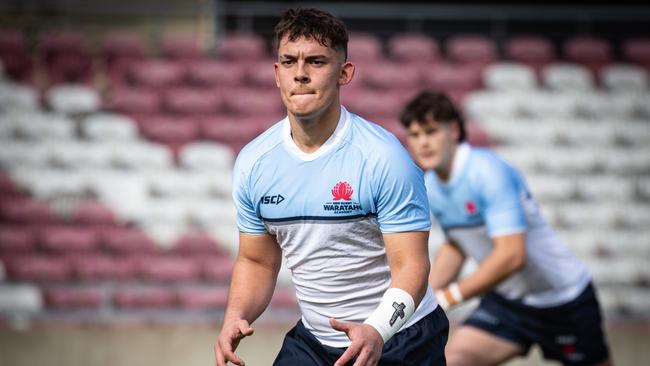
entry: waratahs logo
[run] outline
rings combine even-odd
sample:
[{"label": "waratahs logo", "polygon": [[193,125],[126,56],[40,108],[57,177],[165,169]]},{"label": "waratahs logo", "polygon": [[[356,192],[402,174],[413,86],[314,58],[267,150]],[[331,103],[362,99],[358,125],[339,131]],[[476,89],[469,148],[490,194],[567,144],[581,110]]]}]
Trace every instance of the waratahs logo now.
[{"label": "waratahs logo", "polygon": [[332,189],[331,191],[334,201],[341,201],[339,200],[351,201],[351,197],[354,191],[349,183],[345,182],[338,182]]}]

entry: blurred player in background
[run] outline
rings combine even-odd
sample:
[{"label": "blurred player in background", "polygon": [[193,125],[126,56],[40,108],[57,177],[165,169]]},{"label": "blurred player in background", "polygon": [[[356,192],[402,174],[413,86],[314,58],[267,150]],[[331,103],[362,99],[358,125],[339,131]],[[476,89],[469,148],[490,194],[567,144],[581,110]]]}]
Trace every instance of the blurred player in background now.
[{"label": "blurred player in background", "polygon": [[[602,318],[590,276],[582,263],[573,256],[541,216],[538,207],[519,172],[491,151],[467,145],[463,118],[447,96],[436,92],[422,92],[406,105],[399,119],[408,132],[408,143],[415,160],[425,171],[425,182],[431,210],[445,234],[446,240],[435,255],[429,280],[439,303],[445,310],[475,296],[482,296],[479,307],[452,334],[446,349],[448,365],[495,365],[527,352],[532,344],[539,344],[546,358],[558,360],[567,365],[609,365],[608,349],[601,325]],[[458,274],[468,256],[479,263],[476,272],[457,282]]]},{"label": "blurred player in background", "polygon": [[422,172],[392,134],[342,108],[338,90],[352,80],[355,65],[347,61],[347,33],[343,22],[329,14],[315,9],[299,9],[286,12],[275,29],[278,42],[278,61],[275,65],[275,79],[288,115],[245,147],[238,156],[234,170],[234,197],[238,211],[239,253],[233,272],[225,317],[215,347],[217,365],[224,365],[229,361],[239,365],[245,364],[234,352],[240,340],[254,332],[251,325],[270,303],[283,255],[292,274],[302,318],[287,335],[274,365],[443,365],[448,323],[427,282],[429,267],[427,244],[430,219]]}]

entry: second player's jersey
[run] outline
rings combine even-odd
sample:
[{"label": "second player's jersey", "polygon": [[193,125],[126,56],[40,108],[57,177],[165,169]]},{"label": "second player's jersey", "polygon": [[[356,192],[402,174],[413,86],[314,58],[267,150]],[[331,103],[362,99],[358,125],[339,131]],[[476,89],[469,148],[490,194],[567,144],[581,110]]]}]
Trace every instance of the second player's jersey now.
[{"label": "second player's jersey", "polygon": [[591,280],[584,265],[572,254],[542,217],[537,204],[531,195],[521,174],[515,169],[489,150],[470,147],[467,143],[457,147],[449,182],[443,183],[432,170],[425,173],[425,181],[431,210],[449,240],[455,243],[469,256],[480,263],[494,250],[491,238],[503,235],[525,232],[527,256],[525,266],[498,285],[496,291],[508,299],[519,300],[528,305],[541,307],[557,305],[567,302],[577,297]]},{"label": "second player's jersey", "polygon": [[[351,343],[346,335],[331,328],[328,319],[361,323],[373,312],[390,283],[390,271],[387,261],[382,234],[387,233],[430,230],[430,219],[422,172],[392,134],[342,109],[337,128],[325,144],[312,154],[303,153],[292,140],[289,120],[285,118],[247,145],[238,156],[233,173],[233,194],[237,208],[239,231],[251,234],[269,233],[275,236],[281,248],[293,281],[304,324],[321,343],[335,347],[346,347]],[[430,290],[404,328],[409,326],[433,310],[437,306]]]}]

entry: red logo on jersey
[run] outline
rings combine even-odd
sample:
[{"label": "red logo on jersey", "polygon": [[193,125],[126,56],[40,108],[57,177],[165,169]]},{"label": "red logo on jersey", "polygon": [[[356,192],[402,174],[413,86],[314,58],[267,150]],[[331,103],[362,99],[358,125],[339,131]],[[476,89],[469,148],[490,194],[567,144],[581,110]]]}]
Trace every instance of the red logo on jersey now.
[{"label": "red logo on jersey", "polygon": [[476,204],[472,201],[467,201],[465,205],[466,210],[468,214],[473,215],[477,213],[477,209]]},{"label": "red logo on jersey", "polygon": [[332,189],[331,191],[334,201],[345,200],[349,202],[354,191],[351,186],[346,182],[338,182]]}]

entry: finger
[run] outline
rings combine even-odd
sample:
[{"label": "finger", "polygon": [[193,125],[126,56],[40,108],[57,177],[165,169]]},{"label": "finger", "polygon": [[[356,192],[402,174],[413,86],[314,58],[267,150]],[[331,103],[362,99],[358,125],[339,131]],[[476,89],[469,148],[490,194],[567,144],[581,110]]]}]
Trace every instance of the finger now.
[{"label": "finger", "polygon": [[348,323],[340,322],[333,318],[330,319],[330,324],[332,328],[339,331],[346,332],[350,329],[350,325]]},{"label": "finger", "polygon": [[218,344],[217,342],[214,347],[215,356],[216,366],[225,366],[226,361],[225,360]]},{"label": "finger", "polygon": [[359,354],[356,361],[353,366],[376,366],[376,362],[372,361],[374,360],[373,353],[372,349],[368,348],[363,348],[359,353]]},{"label": "finger", "polygon": [[245,321],[241,321],[238,325],[238,329],[242,336],[242,338],[248,336],[252,335],[254,332],[254,328],[250,326],[248,322],[244,320]]},{"label": "finger", "polygon": [[334,366],[342,366],[344,365],[356,356],[357,354],[360,350],[360,346],[354,342],[352,342],[352,343],[347,349],[335,363]]},{"label": "finger", "polygon": [[230,342],[222,341],[219,344],[221,352],[223,353],[223,356],[225,360],[224,363],[225,365],[225,361],[229,361],[237,365],[244,365],[244,364],[243,360],[236,355],[233,351]]}]

